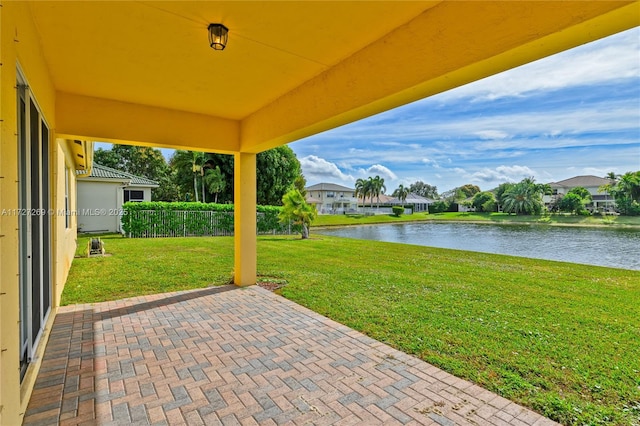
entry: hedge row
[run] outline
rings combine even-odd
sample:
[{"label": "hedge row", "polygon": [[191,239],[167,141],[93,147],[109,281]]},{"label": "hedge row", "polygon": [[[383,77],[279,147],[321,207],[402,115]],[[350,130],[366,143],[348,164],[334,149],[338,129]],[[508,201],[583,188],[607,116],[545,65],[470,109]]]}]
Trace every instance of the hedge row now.
[{"label": "hedge row", "polygon": [[[122,225],[126,236],[137,238],[191,236],[216,236],[233,235],[234,225],[234,206],[230,204],[222,204],[187,202],[128,202],[123,205]],[[257,206],[257,234],[289,234],[299,232],[298,226],[281,224],[278,217],[281,207],[273,206]]]}]

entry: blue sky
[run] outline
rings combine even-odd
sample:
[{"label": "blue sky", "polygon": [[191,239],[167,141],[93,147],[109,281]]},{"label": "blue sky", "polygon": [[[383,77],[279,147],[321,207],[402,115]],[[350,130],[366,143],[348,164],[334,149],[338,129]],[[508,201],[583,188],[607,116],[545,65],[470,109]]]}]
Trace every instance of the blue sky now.
[{"label": "blue sky", "polygon": [[630,30],[384,113],[289,144],[297,155],[308,183],[330,182],[352,186],[356,179],[379,175],[384,178],[389,194],[400,184],[407,185],[418,180],[435,186],[442,192],[467,183],[477,184],[482,190],[490,190],[505,181],[515,182],[532,175],[539,182],[549,183],[580,175],[602,176],[611,171],[618,173],[640,170],[640,28]]}]

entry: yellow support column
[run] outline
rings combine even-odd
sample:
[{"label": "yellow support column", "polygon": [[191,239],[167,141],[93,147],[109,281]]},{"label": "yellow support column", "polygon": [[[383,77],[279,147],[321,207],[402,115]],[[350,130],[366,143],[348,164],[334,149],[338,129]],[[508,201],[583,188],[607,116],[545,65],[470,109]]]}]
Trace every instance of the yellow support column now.
[{"label": "yellow support column", "polygon": [[239,286],[247,286],[256,284],[257,258],[256,223],[256,154],[239,152],[234,155],[234,218],[235,268],[234,283]]}]

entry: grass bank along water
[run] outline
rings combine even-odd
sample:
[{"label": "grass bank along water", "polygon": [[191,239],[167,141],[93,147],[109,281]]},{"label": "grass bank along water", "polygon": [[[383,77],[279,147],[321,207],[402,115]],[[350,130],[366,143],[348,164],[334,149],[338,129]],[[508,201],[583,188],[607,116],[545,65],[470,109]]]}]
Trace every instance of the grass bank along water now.
[{"label": "grass bank along water", "polygon": [[[262,280],[287,284],[279,292],[284,296],[329,317],[533,409],[564,424],[633,424],[640,420],[640,272],[506,256],[313,235],[310,241],[292,237],[259,237],[258,242],[258,271]],[[103,238],[110,257],[75,259],[63,297],[63,304],[110,300],[131,296],[228,283],[233,267],[233,238],[212,237],[139,240],[115,236]],[[86,247],[86,239],[79,239],[79,248]]]},{"label": "grass bank along water", "polygon": [[419,213],[397,217],[390,215],[378,215],[372,216],[356,215],[320,215],[311,226],[318,227],[361,225],[387,223],[400,223],[422,221],[434,221],[484,223],[489,224],[493,223],[508,224],[512,223],[519,224],[529,224],[571,226],[631,227],[640,229],[640,216],[592,216],[556,215],[535,216],[529,215],[511,215],[504,213],[453,212],[433,214]]}]

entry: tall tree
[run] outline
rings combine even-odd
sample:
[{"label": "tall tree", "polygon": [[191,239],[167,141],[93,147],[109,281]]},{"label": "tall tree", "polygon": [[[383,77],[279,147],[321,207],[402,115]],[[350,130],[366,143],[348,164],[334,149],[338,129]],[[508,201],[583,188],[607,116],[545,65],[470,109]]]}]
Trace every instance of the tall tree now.
[{"label": "tall tree", "polygon": [[477,193],[481,191],[477,185],[467,184],[462,186],[454,188],[441,194],[439,198],[447,201],[450,203],[459,203],[464,200],[472,197]]},{"label": "tall tree", "polygon": [[257,203],[263,205],[281,205],[283,195],[293,188],[296,179],[302,175],[300,164],[294,152],[290,147],[285,145],[266,151],[259,153],[256,160],[257,166]]},{"label": "tall tree", "polygon": [[366,197],[371,195],[371,188],[370,181],[360,178],[355,181],[355,194],[356,198],[362,196],[363,212],[364,210]]},{"label": "tall tree", "polygon": [[192,151],[176,150],[170,160],[170,165],[174,172],[176,184],[181,188],[181,192],[184,196],[185,200],[192,201],[199,201],[200,187],[198,183],[202,154]]},{"label": "tall tree", "polygon": [[495,203],[495,197],[493,193],[489,191],[485,191],[483,192],[479,192],[474,195],[471,202],[471,206],[475,207],[477,212],[487,212],[494,211]]},{"label": "tall tree", "polygon": [[614,172],[610,172],[606,174],[605,178],[609,179],[611,182],[611,184],[615,184],[615,183],[618,179],[621,176]]},{"label": "tall tree", "polygon": [[218,194],[226,188],[226,182],[218,165],[214,168],[206,168],[205,174],[203,180],[206,186],[208,193],[215,195],[214,203],[218,203]]},{"label": "tall tree", "polygon": [[138,176],[145,177],[158,182],[160,187],[152,191],[152,199],[156,201],[160,200],[165,201],[176,194],[176,188],[171,182],[171,171],[161,151],[160,150],[148,147],[114,144],[111,149],[107,150],[100,148],[94,152],[94,161],[99,164]]},{"label": "tall tree", "polygon": [[508,183],[503,183],[498,186],[493,192],[494,192],[498,211],[500,211],[504,203],[504,195],[511,189],[512,189],[515,184],[514,183],[506,182]]},{"label": "tall tree", "polygon": [[480,188],[476,185],[471,184],[467,184],[460,187],[459,188],[460,192],[461,190],[465,197],[466,198],[468,198],[472,197],[477,193],[481,192]]},{"label": "tall tree", "polygon": [[392,196],[396,197],[404,204],[405,201],[410,192],[409,188],[404,186],[403,184],[400,184],[398,188],[393,192]]},{"label": "tall tree", "polygon": [[626,215],[640,215],[640,171],[628,172],[622,175],[616,183],[611,187],[610,192],[613,196],[616,202],[616,206],[619,212]]},{"label": "tall tree", "polygon": [[[295,185],[295,180],[301,176],[300,163],[289,146],[281,146],[258,154],[256,159],[257,177],[256,187],[257,195],[257,203],[263,205],[280,205],[282,201],[282,196]],[[234,157],[230,155],[213,153],[206,153],[203,158],[195,160],[196,177],[193,173],[194,163],[186,153],[188,151],[176,151],[171,161],[172,166],[177,168],[177,181],[184,192],[190,194],[196,200],[195,190],[187,187],[186,183],[188,179],[196,183],[191,186],[202,188],[202,167],[206,176],[206,168],[214,170],[218,167],[226,185],[217,194],[218,203],[233,202],[234,172]]]},{"label": "tall tree", "polygon": [[386,187],[384,184],[384,179],[377,175],[373,178],[369,178],[371,182],[371,197],[375,196],[377,199],[377,208],[379,208],[380,195],[386,191]]},{"label": "tall tree", "polygon": [[503,208],[505,212],[519,214],[540,214],[543,206],[542,195],[550,193],[551,189],[549,185],[543,184],[536,184],[534,177],[529,177],[514,185],[503,194]]},{"label": "tall tree", "polygon": [[438,199],[438,194],[437,187],[427,184],[422,181],[416,181],[409,186],[409,192],[423,197],[434,199]]}]

